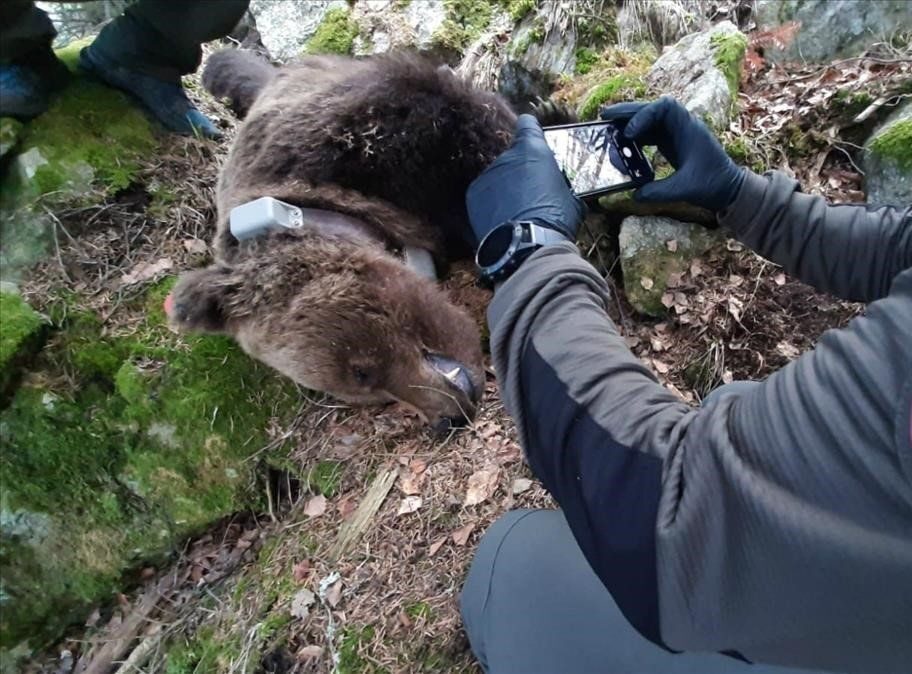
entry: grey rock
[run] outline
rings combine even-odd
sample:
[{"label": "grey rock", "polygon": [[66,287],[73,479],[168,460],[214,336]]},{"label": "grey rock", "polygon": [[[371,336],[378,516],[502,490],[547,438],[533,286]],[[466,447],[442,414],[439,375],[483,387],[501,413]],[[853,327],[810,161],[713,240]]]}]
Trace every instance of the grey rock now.
[{"label": "grey rock", "polygon": [[[912,204],[912,128],[912,103],[908,102],[876,129],[865,145],[862,166],[865,173],[865,189],[868,202],[872,204],[883,204],[906,205]],[[904,143],[895,139],[895,135],[900,124],[907,129]],[[886,134],[891,134],[894,138],[888,150],[884,151],[877,141],[889,138]]]},{"label": "grey rock", "polygon": [[618,239],[621,268],[623,273],[625,293],[632,306],[641,313],[657,317],[665,314],[666,308],[662,303],[662,297],[668,286],[669,274],[685,272],[692,260],[702,254],[711,246],[721,240],[721,235],[696,224],[680,222],[669,218],[654,216],[629,216],[622,221]]},{"label": "grey rock", "polygon": [[756,17],[758,26],[763,29],[771,29],[791,21],[801,21],[801,26],[794,40],[783,49],[766,49],[765,56],[774,61],[795,61],[826,62],[838,57],[857,55],[873,43],[887,40],[897,32],[912,30],[912,5],[906,0],[759,0]]},{"label": "grey rock", "polygon": [[[727,128],[731,117],[734,98],[725,73],[717,63],[720,41],[731,40],[746,41],[742,33],[730,21],[724,21],[703,32],[688,35],[667,50],[653,65],[647,75],[647,82],[656,91],[674,96],[683,103],[688,110],[718,130]],[[735,67],[740,71],[740,61]]]},{"label": "grey rock", "polygon": [[427,50],[432,48],[434,35],[440,28],[446,17],[446,7],[443,0],[428,0],[414,1],[403,7],[397,5],[388,0],[363,0],[353,5],[352,16],[359,26],[361,32],[355,41],[355,55],[366,55],[383,53],[391,49],[406,48],[415,48],[419,50]]},{"label": "grey rock", "polygon": [[348,4],[343,0],[309,0],[305,2],[298,2],[291,0],[255,0],[251,3],[250,11],[255,18],[255,23],[262,42],[274,58],[280,61],[286,61],[299,55],[307,41],[312,37],[327,11],[336,7],[348,8]]}]

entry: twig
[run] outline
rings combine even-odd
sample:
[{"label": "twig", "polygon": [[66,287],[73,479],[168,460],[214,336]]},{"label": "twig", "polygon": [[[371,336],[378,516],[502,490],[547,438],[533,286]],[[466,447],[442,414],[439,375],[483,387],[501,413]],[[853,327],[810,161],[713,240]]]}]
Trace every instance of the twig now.
[{"label": "twig", "polygon": [[374,516],[379,510],[396,480],[397,474],[396,469],[387,469],[379,473],[372,483],[366,495],[351,519],[343,523],[336,539],[328,553],[329,563],[334,563],[357,541],[367,528]]}]

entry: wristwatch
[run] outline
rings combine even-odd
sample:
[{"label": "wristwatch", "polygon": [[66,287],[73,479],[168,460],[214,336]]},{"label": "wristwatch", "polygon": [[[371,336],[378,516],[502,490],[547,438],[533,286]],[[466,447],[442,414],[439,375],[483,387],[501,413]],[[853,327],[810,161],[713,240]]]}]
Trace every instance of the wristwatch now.
[{"label": "wristwatch", "polygon": [[480,243],[476,256],[476,261],[482,282],[491,285],[504,281],[517,269],[524,260],[541,247],[570,240],[566,235],[559,231],[538,224],[532,221],[508,221],[492,229]]}]

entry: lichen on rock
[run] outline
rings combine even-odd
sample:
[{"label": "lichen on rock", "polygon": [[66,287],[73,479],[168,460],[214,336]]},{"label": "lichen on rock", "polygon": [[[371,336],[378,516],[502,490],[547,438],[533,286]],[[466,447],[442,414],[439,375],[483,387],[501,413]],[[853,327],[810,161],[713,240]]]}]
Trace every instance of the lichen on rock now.
[{"label": "lichen on rock", "polygon": [[629,216],[622,221],[619,237],[620,260],[627,299],[637,311],[650,316],[661,317],[668,311],[662,301],[671,274],[684,272],[692,259],[698,256],[720,239],[701,225],[679,222],[669,218],[654,216]]}]

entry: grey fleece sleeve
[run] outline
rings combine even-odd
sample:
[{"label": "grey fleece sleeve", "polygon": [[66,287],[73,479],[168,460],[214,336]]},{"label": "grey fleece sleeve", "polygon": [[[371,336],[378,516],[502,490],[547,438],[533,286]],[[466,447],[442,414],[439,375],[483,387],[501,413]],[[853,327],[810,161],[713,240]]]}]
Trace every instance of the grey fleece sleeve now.
[{"label": "grey fleece sleeve", "polygon": [[760,176],[747,171],[744,182],[733,205],[719,216],[719,222],[732,230],[736,237],[759,254],[784,267],[787,272],[818,289],[848,300],[870,302],[885,296],[898,273],[912,266],[912,205],[904,208],[878,207],[861,204],[828,205],[823,198],[801,193],[798,182],[776,171]]},{"label": "grey fleece sleeve", "polygon": [[[568,244],[541,249],[498,291],[489,310],[493,355],[506,407],[515,419],[530,466],[559,503],[582,550],[630,622],[646,637],[673,650],[734,651],[751,660],[844,671],[903,672],[912,660],[912,427],[912,270],[898,271],[868,310],[845,329],[826,333],[817,347],[742,396],[721,396],[709,405],[694,410],[662,387],[626,346],[605,311],[609,291],[598,273]],[[784,186],[764,204],[780,204],[765,215],[817,232],[823,225],[836,240],[855,219],[832,214],[819,202],[789,218],[794,190]],[[811,245],[830,237],[813,237],[799,257],[806,268],[819,269],[808,260],[829,256]],[[891,258],[908,260],[909,249],[882,254],[876,262],[882,268]],[[862,291],[876,296],[878,289],[856,280]],[[894,240],[910,245],[907,234]],[[881,220],[891,227],[893,213]]]}]

